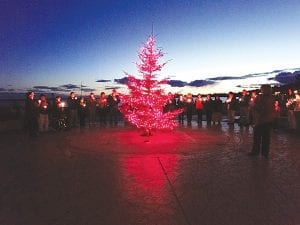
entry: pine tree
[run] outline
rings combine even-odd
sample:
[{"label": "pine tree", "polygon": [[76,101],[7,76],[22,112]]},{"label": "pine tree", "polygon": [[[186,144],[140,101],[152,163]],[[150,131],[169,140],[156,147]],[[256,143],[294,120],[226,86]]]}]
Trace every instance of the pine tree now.
[{"label": "pine tree", "polygon": [[138,55],[141,62],[136,64],[139,71],[143,78],[139,79],[131,75],[128,75],[128,80],[127,84],[129,91],[129,95],[121,95],[121,99],[122,105],[120,109],[126,119],[132,124],[139,128],[143,128],[147,134],[150,134],[152,130],[161,129],[172,129],[178,125],[174,118],[183,111],[180,109],[168,112],[164,112],[164,106],[170,101],[173,96],[164,93],[164,91],[161,86],[167,83],[168,79],[157,80],[157,72],[161,71],[161,70],[166,63],[159,63],[159,60],[164,54],[161,49],[155,47],[155,38],[151,34],[148,40],[140,50]]}]

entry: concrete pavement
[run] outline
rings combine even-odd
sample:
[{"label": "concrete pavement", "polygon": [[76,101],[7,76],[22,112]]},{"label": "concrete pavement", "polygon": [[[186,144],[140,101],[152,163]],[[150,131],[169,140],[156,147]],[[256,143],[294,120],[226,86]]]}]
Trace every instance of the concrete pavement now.
[{"label": "concrete pavement", "polygon": [[300,141],[299,136],[281,131],[273,132],[272,136],[270,156],[268,160],[261,157],[249,158],[246,154],[252,147],[252,128],[240,129],[237,125],[230,127],[225,123],[219,126],[206,127],[205,122],[201,128],[194,124],[190,127],[181,127],[172,132],[156,132],[153,136],[145,137],[140,135],[140,131],[122,126],[115,128],[97,128],[76,129],[64,132],[51,132],[32,139],[20,132],[1,133],[0,138],[0,194],[0,225],[116,225],[122,224],[139,225],[236,225],[300,225],[300,219]]}]

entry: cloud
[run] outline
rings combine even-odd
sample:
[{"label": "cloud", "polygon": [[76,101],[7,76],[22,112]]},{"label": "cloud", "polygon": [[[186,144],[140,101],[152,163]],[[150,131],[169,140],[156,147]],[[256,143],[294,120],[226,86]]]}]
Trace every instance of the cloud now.
[{"label": "cloud", "polygon": [[[209,85],[214,83],[214,81],[208,80],[196,80],[189,83],[184,81],[178,80],[167,80],[167,84],[168,84],[172,87],[183,87],[188,86],[199,87]],[[128,80],[128,77],[124,77],[119,79],[114,79],[115,82],[121,84],[127,84]]]},{"label": "cloud", "polygon": [[40,91],[44,92],[46,91],[57,92],[68,92],[69,90],[69,89],[58,87],[42,86],[35,86],[33,87],[35,91],[42,92]]},{"label": "cloud", "polygon": [[215,83],[214,81],[206,80],[195,80],[187,84],[190,86],[195,87],[200,87],[213,84]]},{"label": "cloud", "polygon": [[282,72],[278,74],[274,77],[274,80],[280,82],[282,84],[287,84],[294,83],[296,80],[296,75],[295,73],[287,72]]},{"label": "cloud", "polygon": [[48,91],[45,89],[34,88],[33,90],[31,89],[27,89],[27,91],[34,91],[36,93],[45,93]]},{"label": "cloud", "polygon": [[0,92],[4,92],[7,91],[5,88],[0,88]]},{"label": "cloud", "polygon": [[105,90],[111,90],[116,89],[120,89],[122,87],[112,86],[109,86],[105,87]]},{"label": "cloud", "polygon": [[50,87],[49,90],[51,90],[53,92],[66,92],[69,90],[57,87]]},{"label": "cloud", "polygon": [[179,80],[169,80],[167,83],[172,87],[183,87],[187,85],[187,82],[186,82]]},{"label": "cloud", "polygon": [[299,80],[300,78],[300,70],[298,71],[293,72],[294,75],[297,80]]},{"label": "cloud", "polygon": [[[72,84],[67,84],[59,86],[60,87],[61,87],[65,88],[69,90],[74,89],[80,89],[80,86]],[[84,87],[86,86],[81,86]]]},{"label": "cloud", "polygon": [[119,79],[114,79],[114,82],[122,84],[126,84],[128,81],[128,77],[124,77]]},{"label": "cloud", "polygon": [[92,92],[96,91],[96,89],[90,88],[82,88],[82,91],[85,92]]},{"label": "cloud", "polygon": [[260,73],[246,74],[248,75],[238,76],[221,76],[217,77],[209,78],[209,80],[217,81],[232,80],[238,80],[250,78],[257,77],[262,77],[267,76],[274,73],[281,71],[284,71],[282,70],[276,70],[276,71]]},{"label": "cloud", "polygon": [[[216,77],[208,78],[204,80],[196,80],[189,82],[184,81],[180,80],[167,80],[167,84],[173,87],[184,87],[188,86],[195,87],[201,87],[209,85],[214,84],[218,81],[221,85],[223,81],[240,80],[242,84],[247,78],[248,84],[239,85],[235,87],[243,88],[241,87],[249,88],[253,88],[260,87],[260,84],[252,83],[251,80],[256,78],[263,77],[270,81],[274,80],[274,82],[270,82],[274,85],[278,85],[277,81],[282,84],[286,84],[294,82],[300,80],[300,69],[280,70],[275,70],[270,72],[256,73],[248,74],[241,76],[220,76]],[[114,79],[114,82],[121,84],[127,84],[128,80],[128,76],[118,79]],[[117,87],[108,87],[105,89],[113,89]],[[250,79],[249,81],[248,83],[248,79]]]},{"label": "cloud", "polygon": [[47,90],[51,88],[48,86],[33,86],[34,89],[46,89]]},{"label": "cloud", "polygon": [[105,83],[107,82],[110,82],[112,80],[100,79],[98,80],[94,81],[96,82]]},{"label": "cloud", "polygon": [[[228,76],[220,76],[218,77],[209,78],[209,80],[216,81],[233,80],[235,80],[244,79],[242,77],[238,77]],[[248,74],[247,76],[249,76]]]}]

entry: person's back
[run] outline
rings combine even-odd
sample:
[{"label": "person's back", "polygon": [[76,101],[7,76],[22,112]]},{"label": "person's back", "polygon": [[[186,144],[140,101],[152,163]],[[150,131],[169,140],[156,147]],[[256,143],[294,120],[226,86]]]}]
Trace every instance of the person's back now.
[{"label": "person's back", "polygon": [[255,156],[260,153],[266,158],[268,158],[269,153],[270,139],[270,135],[272,124],[274,120],[275,110],[275,99],[273,98],[270,85],[262,85],[261,90],[262,93],[256,98],[253,106],[255,123],[253,135],[253,146],[251,152],[248,154],[251,156]]},{"label": "person's back", "polygon": [[262,94],[258,95],[254,103],[253,109],[255,112],[255,125],[266,124],[264,123],[269,123],[273,122],[275,113],[275,109],[274,104],[275,106],[275,100],[273,96],[271,94],[271,88],[270,90],[267,88],[264,89],[264,85],[262,88]]}]

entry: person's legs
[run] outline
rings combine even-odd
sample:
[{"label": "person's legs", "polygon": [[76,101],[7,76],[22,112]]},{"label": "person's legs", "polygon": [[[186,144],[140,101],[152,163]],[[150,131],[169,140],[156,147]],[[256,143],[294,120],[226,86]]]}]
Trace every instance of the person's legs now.
[{"label": "person's legs", "polygon": [[261,145],[261,137],[262,135],[261,128],[262,130],[261,125],[257,125],[254,127],[253,138],[253,146],[251,152],[250,151],[249,155],[258,155],[260,151]]},{"label": "person's legs", "polygon": [[262,140],[261,153],[264,157],[268,157],[269,153],[270,140],[271,128],[271,124],[266,124],[263,126],[262,135]]}]

